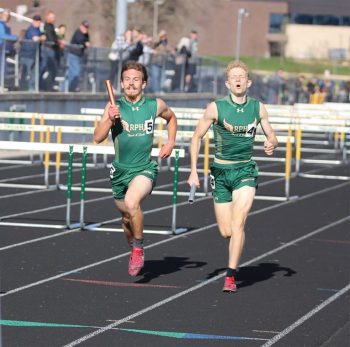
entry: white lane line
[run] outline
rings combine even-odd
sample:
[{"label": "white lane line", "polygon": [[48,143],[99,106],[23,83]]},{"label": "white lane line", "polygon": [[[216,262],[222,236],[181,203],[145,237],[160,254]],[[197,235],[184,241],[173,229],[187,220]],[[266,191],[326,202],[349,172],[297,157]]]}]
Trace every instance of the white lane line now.
[{"label": "white lane line", "polygon": [[[0,297],[6,296],[12,294],[17,293],[26,289],[43,284],[68,275],[101,265],[121,258],[129,255],[130,251],[120,254],[116,256],[109,258],[93,263],[65,272],[59,274],[39,281],[31,283],[27,285],[10,290],[5,293],[0,294]],[[171,238],[165,239],[144,247],[146,249],[152,248],[179,238],[183,235],[178,235]],[[216,226],[216,223],[205,227],[194,230],[186,234],[199,232],[210,228]]]},{"label": "white lane line", "polygon": [[[5,216],[0,216],[0,220],[12,218],[19,216],[48,211],[57,208],[57,209],[61,208],[66,207],[66,204],[60,204],[62,205],[57,205],[46,208],[28,211],[14,214]],[[10,195],[5,196],[6,197],[10,197],[24,195],[31,194],[39,192],[46,192],[55,190],[55,188],[51,188],[51,189],[32,192],[27,192]],[[263,186],[275,183],[284,180],[284,178],[278,178],[276,179],[268,180],[268,181],[260,183],[259,186]],[[93,199],[85,200],[85,203],[93,203],[91,202],[106,200],[111,198],[111,194],[109,196],[97,198],[98,199]],[[173,183],[166,184],[156,187],[159,189],[165,188],[173,185]],[[106,224],[117,220],[113,219],[112,220],[104,221],[94,224]],[[100,181],[106,180],[106,178],[88,181],[88,183],[94,183]],[[80,201],[76,202],[70,204],[73,206],[80,204]],[[188,181],[184,180],[178,183],[179,185],[184,184]],[[3,197],[0,196],[0,199],[5,198]],[[209,194],[208,197],[212,197]]]},{"label": "white lane line", "polygon": [[[76,228],[78,229],[74,229],[63,232],[58,233],[47,236],[42,237],[33,239],[18,243],[9,245],[4,247],[0,248],[0,251],[9,249],[17,247],[28,244],[42,241],[48,239],[56,237],[58,237],[66,235],[72,232],[80,231],[80,228]],[[160,208],[159,207],[151,210],[144,211],[144,215],[150,214],[156,212],[165,211],[163,210],[169,209],[173,207],[172,203],[171,205],[164,206]],[[119,217],[108,222],[116,222],[121,220],[121,217]],[[189,203],[186,201],[187,202],[177,203],[177,206],[181,206]],[[268,209],[265,208],[263,209],[255,212],[259,213],[259,211],[264,212]],[[200,198],[202,199],[197,199],[198,202],[207,198]],[[7,223],[0,222],[0,226],[5,224]],[[47,225],[48,229],[51,225]],[[84,232],[89,232],[87,231],[81,231]],[[215,225],[217,225],[216,222]]]},{"label": "white lane line", "polygon": [[[54,191],[58,189],[56,188],[47,188],[49,189],[41,190],[29,191],[13,194],[11,194],[0,196],[0,199],[3,199],[15,197],[41,193],[49,191]],[[109,181],[108,177],[104,178],[102,178],[94,180],[90,180],[85,183],[87,184],[93,184],[98,182],[102,182]],[[161,186],[157,186],[156,189],[163,188],[174,185],[171,182],[170,184],[166,184]],[[9,180],[12,180],[28,178],[32,177],[33,175],[29,176],[25,176],[17,178],[13,178]],[[178,184],[180,185],[185,183],[188,181],[180,181]],[[268,181],[271,182],[278,182],[276,181],[281,180],[283,179],[279,179],[275,181],[274,180]],[[75,186],[79,186],[80,183],[76,183],[72,185]],[[73,172],[81,170],[82,169],[74,169]],[[56,174],[55,173],[51,173],[48,175],[52,176]],[[264,186],[266,182],[260,184],[260,186]],[[61,171],[61,174],[68,172],[66,171]],[[0,180],[0,183],[4,181],[5,180]],[[6,178],[6,182],[10,181]],[[40,174],[41,177],[45,174]],[[4,217],[0,217],[1,218],[6,218],[6,216]],[[262,166],[263,169],[266,166]],[[106,199],[108,198],[107,196]]]},{"label": "white lane line", "polygon": [[[72,232],[79,230],[80,229],[73,229],[68,231],[55,234],[43,237],[37,238],[22,242],[2,247],[0,251],[9,249],[17,247],[24,245],[42,241],[51,238],[63,236]],[[249,213],[249,216],[255,215],[261,213],[292,203],[294,201],[286,201],[281,203],[272,205]],[[311,193],[298,199],[303,200],[332,190],[334,189],[341,188],[345,185],[349,184],[347,181],[346,183],[342,183],[336,186],[327,188],[323,190]],[[159,212],[167,209],[172,208],[173,205],[168,205],[161,208],[151,209],[153,210],[144,211],[144,215],[153,213],[154,212]],[[121,221],[121,217],[108,221],[102,223],[107,224],[113,222]],[[197,202],[205,200],[212,197],[211,196],[205,197],[197,200]],[[187,205],[187,200],[186,202],[178,203],[177,206]],[[212,224],[217,226],[217,223]],[[188,232],[185,234],[187,235],[190,233]]]},{"label": "white lane line", "polygon": [[15,165],[9,166],[0,167],[0,171],[12,169],[18,169],[18,168],[26,166],[27,165],[20,164],[22,165],[18,165],[19,164]]},{"label": "white lane line", "polygon": [[[64,208],[68,205],[65,203],[66,204],[62,204],[40,209],[32,210],[4,216],[0,216],[0,220],[2,220],[12,218],[19,216],[38,213],[47,211],[55,209]],[[86,204],[96,202],[109,199],[113,199],[112,194],[110,194],[107,196],[92,199],[88,199],[83,202]],[[173,183],[168,183],[170,184],[166,184],[159,186],[157,187],[159,188],[163,188],[168,187],[173,185]],[[78,202],[71,203],[71,206],[80,205],[80,201],[76,201]],[[178,184],[184,183],[187,181],[182,181]],[[49,190],[44,190],[46,191],[41,191],[44,192],[49,192]]]},{"label": "white lane line", "polygon": [[267,347],[271,346],[283,338],[295,329],[311,318],[321,310],[343,295],[350,290],[350,282],[348,285],[343,288],[338,292],[320,304],[292,324],[275,336],[265,343],[262,347]]},{"label": "white lane line", "polygon": [[0,199],[4,199],[16,197],[21,196],[31,195],[40,192],[40,193],[50,191],[55,191],[58,189],[56,188],[48,188],[44,190],[33,190],[25,192],[18,193],[5,195],[0,196]]},{"label": "white lane line", "polygon": [[81,230],[79,229],[71,229],[73,230],[69,230],[54,234],[38,238],[25,241],[19,243],[13,244],[6,246],[0,248],[0,251],[2,251],[25,245],[40,241],[41,241],[57,237],[69,234],[74,232],[78,232]]},{"label": "white lane line", "polygon": [[[7,246],[0,248],[0,251],[32,243],[37,242],[51,238],[62,236],[67,234],[78,231],[74,229],[64,232],[62,232],[48,236],[38,238]],[[253,211],[249,213],[250,216],[265,212],[291,203],[294,201],[286,201],[279,204],[272,205],[261,209],[256,211]],[[322,194],[323,192],[327,192],[336,188],[341,188],[344,186],[349,184],[347,181],[346,183],[342,183],[337,186],[327,188],[321,191],[307,195],[303,196],[298,200],[303,200],[316,195]],[[193,234],[207,229],[213,227],[217,226],[217,223],[214,223],[206,227],[193,230],[186,233],[186,235]],[[165,205],[164,207],[146,211],[143,213],[146,214],[151,213],[155,211],[158,212],[167,208]],[[101,263],[108,262],[119,258],[112,257],[114,258],[107,259]],[[179,237],[181,237],[184,235],[173,236],[170,240],[175,240]],[[180,206],[188,203],[187,201],[176,205]],[[77,269],[69,272],[69,273],[73,273],[81,270]],[[95,266],[94,263],[85,267],[87,268]],[[29,283],[29,288],[33,286],[41,284],[41,283],[30,285]],[[50,277],[47,282],[52,280],[50,279],[56,279],[56,277]],[[144,248],[149,248],[153,247],[153,245],[149,245]],[[203,200],[208,198],[203,198],[196,200],[199,201]],[[164,242],[154,244],[156,246]],[[116,221],[122,219],[119,218],[114,220]],[[46,283],[45,279],[42,283]],[[26,289],[27,285],[23,288]],[[169,240],[163,240],[167,242]]]},{"label": "white lane line", "polygon": [[[40,209],[32,210],[4,216],[0,216],[0,220],[2,220],[16,217],[25,215],[48,211],[61,208],[65,208],[67,206],[66,202],[65,204],[62,204]],[[89,200],[85,200],[85,203],[97,202],[103,200],[110,198],[112,198],[112,196],[108,196],[110,197],[105,197],[97,198]],[[76,201],[78,202],[71,203],[71,206],[80,205],[80,201]]]},{"label": "white lane line", "polygon": [[[118,326],[122,324],[127,321],[132,320],[135,318],[160,307],[181,297],[199,289],[225,276],[225,272],[218,275],[174,295],[169,297],[143,309],[123,318],[100,329],[90,333],[75,340],[64,346],[65,347],[70,347],[75,346],[92,338]],[[272,250],[262,254],[240,265],[241,267],[246,266],[256,262],[268,256],[293,245],[296,243],[308,238],[329,228],[330,228],[350,219],[350,215],[346,217],[329,224],[310,233],[301,237],[291,241],[283,245]]]},{"label": "white lane line", "polygon": [[[41,173],[39,174],[33,174],[24,176],[8,178],[4,179],[0,179],[0,183],[6,183],[18,180],[22,180],[32,178],[37,178],[44,177],[45,175],[45,173]],[[79,168],[73,168],[72,172],[77,172],[81,171],[81,167]],[[49,172],[48,176],[55,176],[56,174],[56,172]],[[91,170],[95,170],[100,169],[100,167],[90,167]],[[60,174],[64,174],[67,173],[67,170],[62,170],[61,169]],[[32,165],[39,166],[43,165],[40,163],[37,163]]]}]

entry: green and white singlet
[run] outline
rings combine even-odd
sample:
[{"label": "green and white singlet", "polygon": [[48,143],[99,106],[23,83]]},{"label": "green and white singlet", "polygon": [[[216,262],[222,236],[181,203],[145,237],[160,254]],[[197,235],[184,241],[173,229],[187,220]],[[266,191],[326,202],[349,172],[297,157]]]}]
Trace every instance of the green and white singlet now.
[{"label": "green and white singlet", "polygon": [[138,102],[134,103],[128,102],[124,96],[116,101],[116,102],[120,109],[121,118],[117,119],[116,123],[112,128],[112,135],[115,151],[115,162],[121,165],[132,167],[144,165],[150,162],[153,143],[154,125],[157,112],[157,100],[154,98],[143,97]]},{"label": "green and white singlet", "polygon": [[233,161],[244,161],[251,160],[255,135],[257,127],[260,122],[260,104],[258,100],[248,97],[244,104],[238,104],[233,101],[230,94],[225,97],[215,101],[218,112],[218,121],[213,125],[215,142],[215,157],[219,159]]}]

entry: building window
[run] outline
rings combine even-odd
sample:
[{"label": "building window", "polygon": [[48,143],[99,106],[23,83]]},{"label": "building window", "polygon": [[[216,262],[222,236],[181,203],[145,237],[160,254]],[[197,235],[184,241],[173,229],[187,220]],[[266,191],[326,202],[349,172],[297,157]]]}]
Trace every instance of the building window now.
[{"label": "building window", "polygon": [[350,26],[350,17],[348,16],[344,16],[322,15],[300,14],[294,13],[291,18],[291,23],[297,24],[316,25],[320,25],[341,26]]},{"label": "building window", "polygon": [[269,33],[280,33],[284,32],[284,26],[286,22],[287,18],[285,14],[275,13],[270,13],[269,24]]},{"label": "building window", "polygon": [[340,23],[340,18],[338,17],[333,16],[329,15],[317,15],[315,16],[314,17],[314,24],[317,25],[331,25],[338,26]]},{"label": "building window", "polygon": [[309,25],[313,24],[313,17],[312,15],[302,14],[295,14],[293,17],[293,23],[300,24],[305,24]]},{"label": "building window", "polygon": [[341,17],[341,25],[346,26],[350,26],[350,17]]},{"label": "building window", "polygon": [[269,45],[270,57],[279,57],[283,56],[283,47],[281,42],[269,42]]}]

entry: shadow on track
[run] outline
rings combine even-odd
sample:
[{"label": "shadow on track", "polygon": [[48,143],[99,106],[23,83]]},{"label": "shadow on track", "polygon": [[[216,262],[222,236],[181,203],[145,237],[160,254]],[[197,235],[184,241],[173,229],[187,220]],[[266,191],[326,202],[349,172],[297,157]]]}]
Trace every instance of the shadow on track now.
[{"label": "shadow on track", "polygon": [[[250,286],[256,283],[268,280],[274,277],[276,272],[283,271],[285,272],[284,277],[289,277],[297,273],[295,271],[287,267],[282,267],[277,263],[261,263],[256,266],[248,266],[240,268],[239,269],[237,276],[238,287],[241,288],[245,287]],[[227,268],[220,268],[207,275],[206,279],[209,279],[225,271]]]},{"label": "shadow on track", "polygon": [[144,277],[134,283],[147,283],[160,276],[180,271],[184,268],[188,268],[192,269],[201,267],[207,264],[206,262],[196,261],[188,261],[189,257],[164,257],[164,260],[155,260],[145,261],[145,265],[140,274],[140,275]]}]

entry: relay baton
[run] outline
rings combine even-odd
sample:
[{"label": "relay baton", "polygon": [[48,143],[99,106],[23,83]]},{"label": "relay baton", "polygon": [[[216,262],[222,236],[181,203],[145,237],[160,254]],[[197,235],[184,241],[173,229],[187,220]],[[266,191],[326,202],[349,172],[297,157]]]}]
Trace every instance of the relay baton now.
[{"label": "relay baton", "polygon": [[109,102],[113,105],[115,105],[115,98],[113,90],[112,84],[110,80],[106,80],[105,83],[107,91],[109,98]]},{"label": "relay baton", "polygon": [[197,188],[195,184],[192,184],[190,190],[188,201],[191,204],[193,204],[195,199],[196,188]]}]

